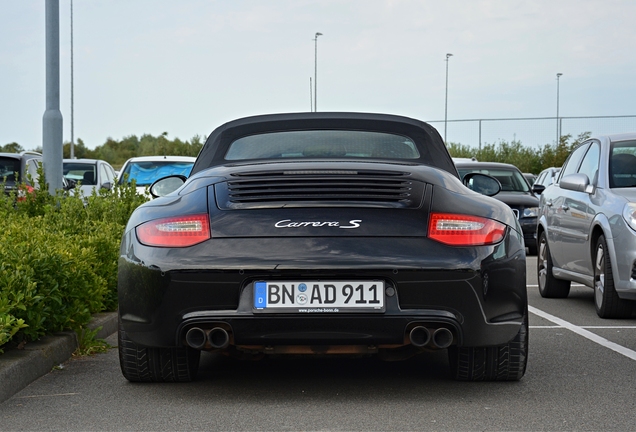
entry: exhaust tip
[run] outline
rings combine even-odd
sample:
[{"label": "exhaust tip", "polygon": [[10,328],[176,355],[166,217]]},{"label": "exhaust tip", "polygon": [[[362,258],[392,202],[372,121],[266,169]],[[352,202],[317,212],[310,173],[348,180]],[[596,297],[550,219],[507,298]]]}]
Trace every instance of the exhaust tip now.
[{"label": "exhaust tip", "polygon": [[426,327],[420,326],[415,326],[410,332],[409,337],[411,344],[417,347],[423,347],[429,343],[431,337],[430,332]]},{"label": "exhaust tip", "polygon": [[201,349],[206,345],[207,337],[205,331],[197,327],[193,327],[187,331],[185,338],[187,345],[195,349]]},{"label": "exhaust tip", "polygon": [[448,348],[452,344],[453,340],[453,334],[449,329],[445,328],[440,328],[434,331],[432,339],[433,345],[437,348],[443,349]]},{"label": "exhaust tip", "polygon": [[222,349],[226,348],[229,344],[229,336],[228,332],[224,329],[220,327],[214,327],[208,334],[208,340],[212,348],[218,349]]}]

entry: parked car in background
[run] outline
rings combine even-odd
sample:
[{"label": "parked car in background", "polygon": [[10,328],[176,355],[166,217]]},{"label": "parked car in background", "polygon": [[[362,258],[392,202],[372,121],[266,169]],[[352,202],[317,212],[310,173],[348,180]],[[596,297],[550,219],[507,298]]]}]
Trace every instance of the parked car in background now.
[{"label": "parked car in background", "polygon": [[18,153],[0,153],[0,182],[4,182],[4,193],[8,194],[15,190],[23,182],[26,189],[20,193],[27,193],[33,190],[37,185],[37,180],[39,176],[37,172],[38,164],[42,162],[42,154],[30,151],[25,151]]},{"label": "parked car in background", "polygon": [[532,189],[535,194],[540,195],[546,187],[554,183],[561,169],[560,167],[552,167],[542,170],[532,186]]},{"label": "parked car in background", "polygon": [[537,175],[536,175],[532,173],[523,173],[524,178],[525,178],[529,185],[530,186],[532,187],[536,179],[537,179]]},{"label": "parked car in background", "polygon": [[176,174],[155,182],[150,192],[160,197],[135,209],[123,234],[118,274],[120,367],[129,381],[189,381],[195,377],[201,350],[214,351],[246,360],[271,355],[375,355],[388,360],[398,360],[433,350],[447,350],[453,378],[464,380],[519,380],[526,370],[528,319],[524,245],[520,225],[508,205],[473,190],[499,192],[498,181],[481,173],[466,175],[472,190],[462,184],[441,136],[431,125],[409,118],[377,114],[319,112],[257,116],[236,120],[220,126],[207,138],[188,179]]},{"label": "parked car in background", "polygon": [[539,291],[543,297],[563,298],[569,295],[571,281],[577,282],[593,288],[597,314],[603,318],[623,318],[631,316],[636,298],[636,133],[596,137],[584,142],[571,153],[564,165],[556,182],[545,189],[540,198],[540,217],[538,226],[539,252],[537,263]]},{"label": "parked car in background", "polygon": [[189,176],[191,170],[196,158],[183,156],[146,156],[142,157],[135,157],[127,160],[120,170],[119,183],[123,184],[125,181],[129,183],[135,180],[137,189],[139,193],[143,194],[150,185],[155,181],[166,176],[175,175]]},{"label": "parked car in background", "polygon": [[115,182],[116,172],[109,163],[103,160],[93,159],[63,159],[63,174],[65,178],[80,184],[81,191],[84,196],[88,196],[92,194],[93,190],[97,190],[101,188],[107,189],[111,189]]},{"label": "parked car in background", "polygon": [[536,195],[532,192],[525,178],[518,168],[513,165],[509,164],[490,162],[476,162],[458,161],[455,164],[462,179],[469,173],[480,173],[487,174],[497,179],[501,184],[501,191],[493,197],[509,205],[517,217],[523,231],[524,240],[530,255],[537,255],[536,229],[538,213],[539,200]]}]

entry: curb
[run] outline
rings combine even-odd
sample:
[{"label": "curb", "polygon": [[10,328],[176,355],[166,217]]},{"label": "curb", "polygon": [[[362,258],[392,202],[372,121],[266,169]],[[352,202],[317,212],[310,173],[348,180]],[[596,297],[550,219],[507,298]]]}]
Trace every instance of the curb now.
[{"label": "curb", "polygon": [[[51,371],[53,367],[69,359],[78,346],[77,337],[73,331],[66,331],[44,337],[37,341],[28,343],[23,350],[12,348],[5,349],[5,353],[0,355],[0,403],[5,401],[40,377],[45,375]],[[92,321],[88,324],[88,328],[93,329],[102,326],[101,330],[97,333],[96,338],[104,339],[117,331],[117,312],[94,314]]]}]

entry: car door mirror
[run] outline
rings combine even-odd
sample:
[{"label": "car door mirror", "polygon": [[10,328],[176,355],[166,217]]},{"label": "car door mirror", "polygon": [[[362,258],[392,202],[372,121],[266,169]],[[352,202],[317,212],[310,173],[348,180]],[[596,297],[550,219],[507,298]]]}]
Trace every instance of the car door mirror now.
[{"label": "car door mirror", "polygon": [[171,175],[157,180],[151,185],[149,190],[151,194],[154,198],[165,196],[173,192],[181,187],[186,181],[186,177],[181,175]]},{"label": "car door mirror", "polygon": [[589,179],[587,175],[582,173],[575,173],[564,176],[560,181],[559,186],[563,189],[581,192],[592,193],[593,191],[593,185],[591,185]]},{"label": "car door mirror", "polygon": [[493,196],[497,194],[501,191],[501,184],[495,177],[480,173],[467,173],[462,180],[463,184],[475,192],[488,196]]},{"label": "car door mirror", "polygon": [[109,190],[113,189],[112,188],[112,183],[110,182],[106,182],[101,185],[101,188]]},{"label": "car door mirror", "polygon": [[535,183],[532,187],[532,192],[533,192],[538,195],[540,195],[545,189],[546,188],[545,185]]}]

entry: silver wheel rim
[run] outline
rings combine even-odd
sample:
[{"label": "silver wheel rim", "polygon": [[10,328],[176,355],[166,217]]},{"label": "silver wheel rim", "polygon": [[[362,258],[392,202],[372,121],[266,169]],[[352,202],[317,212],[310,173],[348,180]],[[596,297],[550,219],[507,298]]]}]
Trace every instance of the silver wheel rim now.
[{"label": "silver wheel rim", "polygon": [[605,277],[604,270],[604,250],[602,244],[598,246],[595,260],[594,275],[594,282],[595,300],[597,308],[601,308],[603,304],[604,286],[604,281]]},{"label": "silver wheel rim", "polygon": [[542,238],[539,246],[538,265],[538,281],[540,290],[544,290],[546,285],[547,279],[547,259],[548,249],[546,239]]}]

